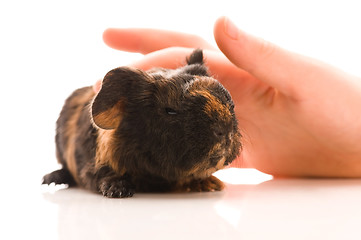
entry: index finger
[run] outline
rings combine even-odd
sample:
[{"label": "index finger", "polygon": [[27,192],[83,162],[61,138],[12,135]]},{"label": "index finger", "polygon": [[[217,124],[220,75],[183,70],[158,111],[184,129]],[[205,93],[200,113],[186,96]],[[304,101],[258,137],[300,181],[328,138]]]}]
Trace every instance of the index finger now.
[{"label": "index finger", "polygon": [[[235,102],[245,94],[242,93],[254,93],[258,91],[264,91],[265,85],[249,73],[235,66],[223,55],[217,51],[205,50],[204,53],[205,59],[205,63],[208,68],[210,75],[218,79],[231,93],[231,95],[235,97]],[[178,47],[173,47],[150,53],[146,55],[141,59],[129,65],[132,67],[139,68],[144,70],[148,70],[157,67],[172,69],[175,69],[186,64],[186,59],[191,53],[193,49]]]},{"label": "index finger", "polygon": [[150,29],[134,28],[126,29],[110,28],[105,30],[103,34],[103,39],[106,44],[114,49],[131,52],[135,52],[145,54],[166,48],[173,47],[198,48],[213,50],[217,49],[199,36],[185,33],[170,31],[154,29]]}]

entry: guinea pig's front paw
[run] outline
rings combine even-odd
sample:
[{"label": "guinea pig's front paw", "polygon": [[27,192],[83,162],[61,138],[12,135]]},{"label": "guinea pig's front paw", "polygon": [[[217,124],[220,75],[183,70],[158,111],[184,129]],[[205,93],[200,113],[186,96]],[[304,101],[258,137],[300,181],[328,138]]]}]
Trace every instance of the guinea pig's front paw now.
[{"label": "guinea pig's front paw", "polygon": [[186,189],[187,190],[193,192],[203,192],[220,191],[224,189],[224,183],[214,176],[207,177],[209,178],[198,180],[194,180],[191,182],[189,184]]},{"label": "guinea pig's front paw", "polygon": [[107,179],[102,181],[99,185],[99,192],[103,194],[103,196],[105,196],[111,198],[119,198],[132,197],[134,193],[135,190],[133,184],[132,184],[127,180],[123,178],[114,177],[114,178]]}]

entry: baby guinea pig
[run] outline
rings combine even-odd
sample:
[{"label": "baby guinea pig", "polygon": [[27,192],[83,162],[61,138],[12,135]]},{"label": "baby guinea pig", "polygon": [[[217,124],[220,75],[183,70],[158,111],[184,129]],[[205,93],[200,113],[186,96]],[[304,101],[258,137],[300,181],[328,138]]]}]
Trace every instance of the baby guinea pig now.
[{"label": "baby guinea pig", "polygon": [[187,60],[187,65],[177,69],[154,69],[146,71],[128,67],[119,67],[108,72],[103,80],[101,89],[98,94],[94,93],[92,87],[87,87],[76,90],[66,101],[57,121],[56,136],[57,159],[62,168],[44,176],[42,184],[60,184],[77,185],[112,198],[129,197],[136,192],[176,192],[199,191],[217,191],[223,189],[223,183],[211,174],[231,163],[238,155],[241,147],[239,130],[230,93],[217,81],[208,75],[206,66],[204,65],[202,50],[195,50]]}]

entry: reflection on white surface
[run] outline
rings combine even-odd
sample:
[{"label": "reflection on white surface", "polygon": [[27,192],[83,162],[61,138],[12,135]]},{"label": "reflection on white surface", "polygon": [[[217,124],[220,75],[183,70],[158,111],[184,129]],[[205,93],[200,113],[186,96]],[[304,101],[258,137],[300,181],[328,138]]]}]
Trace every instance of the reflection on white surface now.
[{"label": "reflection on white surface", "polygon": [[226,204],[220,203],[216,204],[215,204],[214,208],[217,214],[223,218],[231,225],[235,228],[238,226],[241,218],[241,210],[235,207],[230,206]]},{"label": "reflection on white surface", "polygon": [[[359,224],[361,220],[361,179],[273,179],[259,184],[226,184],[226,189],[221,192],[174,194],[135,194],[133,198],[123,199],[109,199],[97,194],[77,188],[69,189],[62,187],[34,185],[32,181],[23,184],[23,190],[21,194],[13,190],[7,191],[8,195],[2,199],[1,218],[4,228],[0,232],[0,239],[90,239],[231,239],[361,239]],[[245,174],[249,174],[256,178],[259,173],[251,170],[241,170]],[[225,170],[224,174],[231,173],[233,170]]]}]

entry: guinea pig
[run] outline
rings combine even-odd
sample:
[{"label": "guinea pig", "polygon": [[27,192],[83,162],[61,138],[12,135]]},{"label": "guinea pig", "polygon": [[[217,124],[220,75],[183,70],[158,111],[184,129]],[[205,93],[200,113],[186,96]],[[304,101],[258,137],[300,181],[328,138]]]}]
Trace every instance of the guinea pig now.
[{"label": "guinea pig", "polygon": [[56,156],[62,168],[44,176],[43,184],[61,184],[76,185],[113,198],[131,197],[136,192],[171,192],[218,191],[223,189],[223,183],[212,174],[230,164],[237,156],[241,148],[241,136],[234,110],[234,104],[229,93],[217,80],[210,76],[204,62],[202,50],[197,49],[186,59],[187,65],[176,69],[157,68],[145,71],[129,67],[120,67],[112,70],[106,74],[102,82],[101,90],[96,94],[91,87],[84,87],[77,90],[66,100],[56,124]]}]

